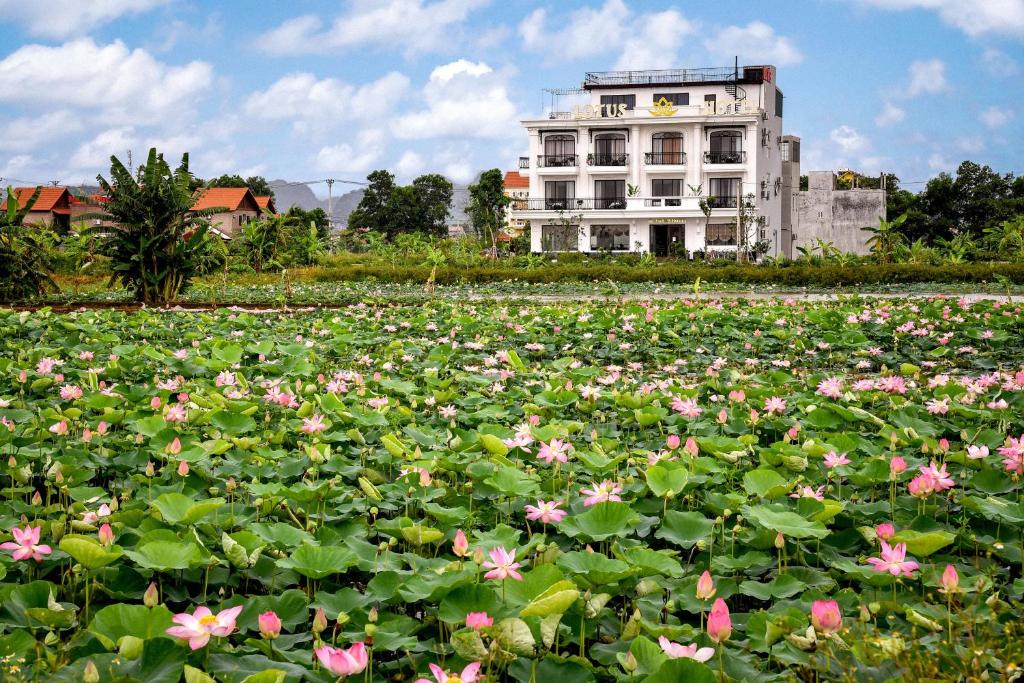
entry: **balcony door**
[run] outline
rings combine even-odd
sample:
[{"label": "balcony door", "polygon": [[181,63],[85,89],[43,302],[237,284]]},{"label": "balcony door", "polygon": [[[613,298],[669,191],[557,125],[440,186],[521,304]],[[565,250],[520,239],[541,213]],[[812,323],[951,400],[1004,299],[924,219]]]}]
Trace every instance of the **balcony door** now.
[{"label": "balcony door", "polygon": [[682,133],[674,132],[654,133],[652,140],[653,145],[652,158],[652,164],[675,164],[680,165],[684,163],[684,139]]},{"label": "balcony door", "polygon": [[547,181],[545,184],[545,208],[548,210],[566,210],[570,209],[575,197],[575,181]]},{"label": "balcony door", "polygon": [[708,163],[743,163],[742,134],[738,131],[713,131],[710,136]]},{"label": "balcony door", "polygon": [[595,165],[602,166],[626,166],[626,143],[625,136],[621,134],[600,134],[595,137]]},{"label": "balcony door", "polygon": [[595,183],[595,208],[600,209],[626,209],[625,192],[625,180],[597,180]]},{"label": "balcony door", "polygon": [[711,178],[709,181],[709,195],[711,198],[711,204],[713,208],[736,207],[737,199],[740,193],[740,178]]},{"label": "balcony door", "polygon": [[546,136],[544,142],[544,165],[549,167],[554,166],[571,166],[575,165],[575,137],[571,135],[560,134]]}]

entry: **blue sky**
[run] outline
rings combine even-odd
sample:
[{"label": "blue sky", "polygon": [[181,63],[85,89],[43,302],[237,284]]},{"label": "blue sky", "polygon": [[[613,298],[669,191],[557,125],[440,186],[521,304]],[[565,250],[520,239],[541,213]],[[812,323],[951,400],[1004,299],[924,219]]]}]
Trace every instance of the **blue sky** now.
[{"label": "blue sky", "polygon": [[803,137],[803,170],[850,167],[866,172],[894,171],[905,181],[922,181],[969,158],[1018,174],[1024,172],[1024,114],[1018,107],[1024,88],[1024,0],[815,0],[684,2],[605,0],[543,2],[528,0],[298,0],[291,2],[164,0],[0,0],[0,174],[3,184],[55,180],[77,184],[107,170],[109,154],[143,156],[152,144],[174,155],[191,151],[193,171],[204,177],[230,172],[296,180],[361,179],[373,168],[389,168],[404,180],[422,172],[440,172],[463,184],[485,167],[513,168],[527,141],[517,121],[540,112],[542,87],[576,85],[590,69],[726,66],[738,53],[741,63],[774,63],[786,97],[784,131]]}]

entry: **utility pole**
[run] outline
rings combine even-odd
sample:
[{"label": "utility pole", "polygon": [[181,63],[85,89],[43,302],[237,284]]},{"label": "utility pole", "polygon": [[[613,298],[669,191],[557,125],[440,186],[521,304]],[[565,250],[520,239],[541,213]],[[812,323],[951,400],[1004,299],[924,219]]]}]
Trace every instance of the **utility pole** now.
[{"label": "utility pole", "polygon": [[133,166],[132,153],[131,149],[127,150],[128,169],[130,174],[133,173]]},{"label": "utility pole", "polygon": [[335,180],[331,178],[326,180],[328,188],[328,206],[329,226],[329,230],[333,231],[334,226],[333,217],[333,211],[332,190]]},{"label": "utility pole", "polygon": [[742,209],[743,196],[742,195],[742,181],[739,181],[737,189],[737,244],[736,261],[739,262],[743,260],[741,256],[743,240]]}]

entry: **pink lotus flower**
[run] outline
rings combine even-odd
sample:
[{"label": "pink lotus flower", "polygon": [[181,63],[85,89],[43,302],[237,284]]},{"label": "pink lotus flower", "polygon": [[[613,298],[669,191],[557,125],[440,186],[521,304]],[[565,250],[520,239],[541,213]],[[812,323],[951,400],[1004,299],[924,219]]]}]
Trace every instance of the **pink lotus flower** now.
[{"label": "pink lotus flower", "polygon": [[715,649],[708,647],[698,648],[697,644],[683,645],[670,641],[664,636],[660,636],[658,641],[665,654],[672,659],[687,658],[700,662],[706,662],[714,655]]},{"label": "pink lotus flower", "polygon": [[582,489],[581,493],[587,496],[584,500],[584,506],[590,506],[606,501],[620,502],[621,498],[618,494],[622,492],[623,488],[610,480],[603,480],[601,483],[590,489]]},{"label": "pink lotus flower", "polygon": [[890,462],[890,475],[894,478],[896,477],[907,469],[906,461],[901,456],[893,456]]},{"label": "pink lotus flower", "polygon": [[941,578],[941,583],[942,587],[939,591],[946,594],[954,593],[958,591],[959,583],[959,576],[955,568],[952,564],[947,564]]},{"label": "pink lotus flower", "polygon": [[453,552],[460,557],[464,557],[468,554],[469,544],[466,535],[463,530],[459,529],[456,533],[453,542]]},{"label": "pink lotus flower", "polygon": [[553,439],[548,443],[542,443],[536,458],[544,461],[549,464],[556,460],[561,463],[566,463],[568,460],[568,452],[570,445],[568,442],[564,442],[558,439]]},{"label": "pink lotus flower", "polygon": [[171,455],[176,455],[180,454],[182,447],[179,437],[175,437],[165,448],[166,452]]},{"label": "pink lotus flower", "polygon": [[817,393],[828,398],[839,399],[842,395],[843,386],[841,378],[827,378],[818,383],[817,389]]},{"label": "pink lotus flower", "polygon": [[686,417],[696,418],[703,412],[694,398],[684,398],[676,397],[671,404],[672,409]]},{"label": "pink lotus flower", "polygon": [[947,466],[944,462],[939,468],[933,460],[928,467],[923,467],[919,468],[922,475],[928,476],[933,480],[935,490],[940,492],[944,490],[955,487],[955,482],[949,475],[947,471]]},{"label": "pink lotus flower", "polygon": [[455,417],[457,413],[457,409],[451,405],[440,407],[439,414],[446,419],[450,419]]},{"label": "pink lotus flower", "polygon": [[104,546],[108,546],[114,542],[114,535],[111,527],[108,523],[104,523],[98,531],[98,539]]},{"label": "pink lotus flower", "polygon": [[273,611],[268,611],[258,615],[258,627],[262,637],[268,640],[272,640],[278,638],[281,632],[282,627],[282,623],[277,614]]},{"label": "pink lotus flower", "polygon": [[66,435],[69,429],[68,424],[66,420],[62,420],[54,424],[49,427],[49,431],[54,434],[60,436]]},{"label": "pink lotus flower", "polygon": [[321,414],[315,414],[310,418],[303,418],[303,423],[299,430],[302,432],[308,434],[314,434],[324,431],[327,427]]},{"label": "pink lotus flower", "polygon": [[681,440],[679,436],[675,434],[670,434],[666,439],[666,445],[668,449],[673,450],[679,447],[681,443]]},{"label": "pink lotus flower", "polygon": [[1003,457],[1003,461],[1006,471],[1020,475],[1024,473],[1024,433],[1018,438],[1008,437],[1003,446],[998,449],[999,454]]},{"label": "pink lotus flower", "polygon": [[830,451],[824,455],[824,463],[827,468],[831,469],[838,466],[842,466],[850,464],[851,461],[846,457],[846,454],[838,454],[834,451]]},{"label": "pink lotus flower", "polygon": [[718,644],[728,639],[731,634],[732,628],[731,620],[728,608],[724,600],[718,597],[713,604],[707,623],[707,632],[709,637]]},{"label": "pink lotus flower", "polygon": [[967,458],[973,460],[977,460],[986,458],[990,454],[988,446],[982,445],[980,446],[976,445],[969,445],[967,448]]},{"label": "pink lotus flower", "polygon": [[817,600],[812,603],[811,610],[811,620],[814,628],[817,632],[828,634],[838,632],[842,626],[842,616],[836,601],[832,600],[827,601]]},{"label": "pink lotus flower", "polygon": [[908,485],[908,491],[913,496],[921,498],[925,498],[935,492],[936,488],[936,483],[934,479],[930,474],[924,473],[912,479]]},{"label": "pink lotus flower", "polygon": [[169,404],[164,411],[164,418],[167,422],[176,423],[182,423],[187,421],[187,411],[183,404],[179,403]]},{"label": "pink lotus flower", "polygon": [[868,563],[874,566],[875,571],[887,572],[895,576],[912,576],[913,572],[919,568],[917,561],[906,560],[906,543],[897,544],[892,548],[884,539],[881,543],[881,558],[873,557],[867,559]]},{"label": "pink lotus flower", "polygon": [[[466,666],[459,674],[447,672],[437,665],[432,663],[428,666],[437,683],[475,683],[479,680],[478,676],[478,672],[481,665],[478,661]],[[413,683],[433,683],[425,678],[419,678]]]},{"label": "pink lotus flower", "polygon": [[60,388],[59,393],[62,400],[76,400],[82,398],[83,392],[80,387],[73,385],[65,385]]},{"label": "pink lotus flower", "polygon": [[522,576],[516,571],[521,565],[515,561],[515,553],[507,551],[503,546],[497,546],[491,550],[489,554],[490,560],[483,563],[484,567],[490,570],[485,575],[485,579],[498,580],[505,580],[507,577],[517,581],[522,581]]},{"label": "pink lotus flower", "polygon": [[14,540],[0,544],[0,549],[12,551],[12,557],[15,561],[34,559],[37,563],[42,561],[46,555],[52,554],[51,546],[38,543],[40,542],[42,526],[31,527],[27,526],[23,529],[14,526],[11,531]]},{"label": "pink lotus flower", "polygon": [[332,673],[341,678],[360,673],[366,669],[369,659],[369,655],[363,642],[357,642],[346,650],[325,645],[314,650],[315,655],[323,666]]},{"label": "pink lotus flower", "polygon": [[184,477],[188,475],[190,470],[188,462],[185,460],[181,460],[178,465],[177,472],[180,476]]},{"label": "pink lotus flower", "polygon": [[479,629],[493,625],[493,618],[489,616],[486,612],[471,612],[466,615],[466,625],[468,628]]},{"label": "pink lotus flower", "polygon": [[567,515],[567,511],[558,509],[561,504],[559,501],[544,501],[538,498],[536,507],[528,504],[524,506],[527,513],[526,518],[530,520],[540,520],[544,524],[558,523]]},{"label": "pink lotus flower", "polygon": [[782,414],[786,409],[786,401],[779,397],[769,397],[764,404],[764,411],[768,414]]},{"label": "pink lotus flower", "polygon": [[699,447],[695,439],[691,436],[687,438],[683,450],[687,453],[692,457],[696,457],[699,452]]},{"label": "pink lotus flower", "polygon": [[712,577],[706,569],[699,578],[696,587],[696,596],[698,599],[703,601],[711,599],[715,595],[716,589]]},{"label": "pink lotus flower", "polygon": [[796,491],[790,494],[790,498],[812,498],[819,501],[824,501],[824,484],[816,489],[810,486],[806,486],[798,487]]},{"label": "pink lotus flower", "polygon": [[235,630],[237,617],[244,607],[238,606],[224,610],[215,615],[205,606],[197,607],[193,614],[181,613],[173,616],[172,621],[179,625],[165,629],[167,634],[187,641],[192,650],[200,649],[207,644],[211,636],[226,637]]},{"label": "pink lotus flower", "polygon": [[875,531],[878,538],[883,541],[889,541],[895,534],[894,526],[890,523],[881,523],[875,527]]}]

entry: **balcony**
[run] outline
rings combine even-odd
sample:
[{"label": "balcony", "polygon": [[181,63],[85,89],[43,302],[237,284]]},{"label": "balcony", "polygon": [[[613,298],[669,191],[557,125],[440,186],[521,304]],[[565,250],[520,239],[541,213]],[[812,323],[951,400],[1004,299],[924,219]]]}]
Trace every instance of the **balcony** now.
[{"label": "balcony", "polygon": [[574,154],[555,154],[553,155],[538,155],[537,160],[537,164],[538,168],[574,168],[578,166],[578,155]]},{"label": "balcony", "polygon": [[746,162],[746,155],[745,151],[739,150],[734,151],[708,151],[704,152],[704,162],[707,164],[741,164]]},{"label": "balcony", "polygon": [[660,197],[648,198],[644,200],[645,207],[664,207],[668,208],[675,207],[677,208],[683,205],[684,196],[676,196],[674,197]]},{"label": "balcony", "polygon": [[628,165],[629,155],[624,153],[614,153],[610,154],[606,153],[592,153],[587,155],[587,162],[589,166],[604,167],[624,167]]},{"label": "balcony", "polygon": [[519,157],[519,169],[530,169],[529,157]]},{"label": "balcony", "polygon": [[625,210],[627,206],[626,197],[615,197],[613,198],[549,198],[513,199],[510,204],[510,208],[514,211],[572,211],[595,210]]},{"label": "balcony", "polygon": [[713,196],[708,198],[708,205],[712,208],[736,208],[737,204],[737,198],[734,196]]},{"label": "balcony", "polygon": [[646,165],[674,165],[681,166],[686,164],[686,154],[683,152],[647,152],[644,160]]}]

